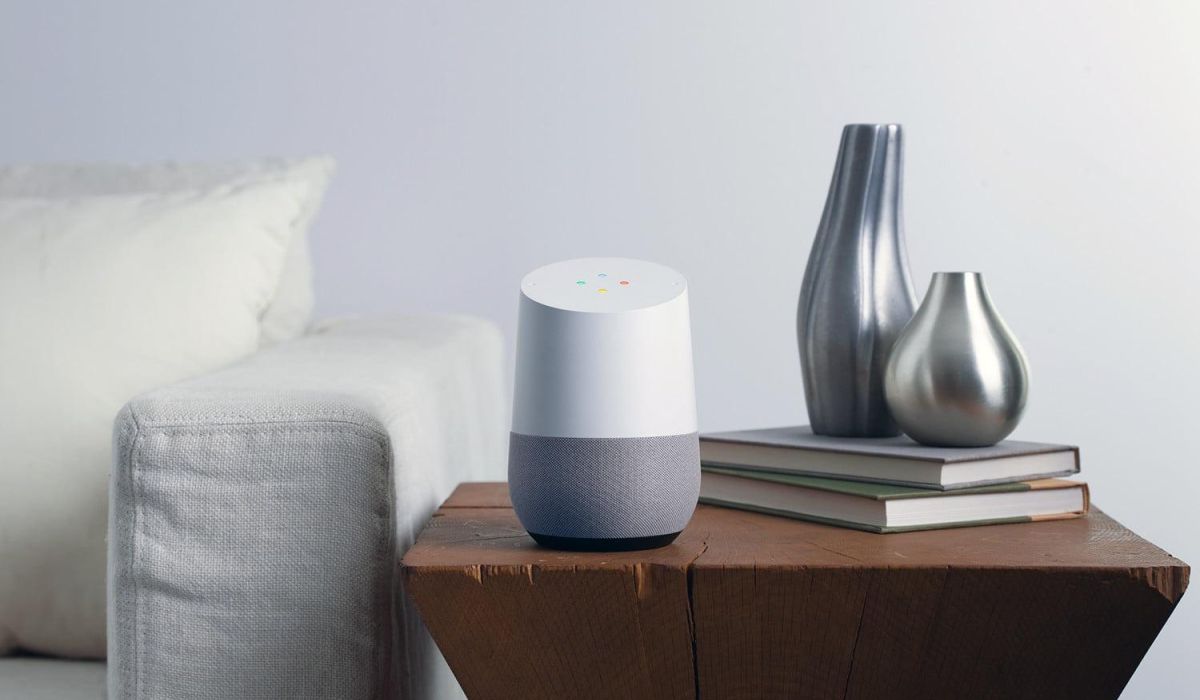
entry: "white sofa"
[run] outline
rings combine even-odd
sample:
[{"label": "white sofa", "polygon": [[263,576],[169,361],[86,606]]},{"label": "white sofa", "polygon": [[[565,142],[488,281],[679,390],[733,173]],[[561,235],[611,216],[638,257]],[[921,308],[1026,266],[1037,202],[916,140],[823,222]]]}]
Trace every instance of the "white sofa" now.
[{"label": "white sofa", "polygon": [[462,694],[400,587],[397,562],[439,504],[459,481],[502,478],[507,435],[507,400],[501,336],[491,324],[466,317],[426,316],[332,321],[317,324],[306,336],[270,347],[221,371],[147,393],[130,402],[116,419],[109,519],[108,664],[23,657],[0,658],[0,698],[100,698],[106,673],[109,698],[443,698]]}]

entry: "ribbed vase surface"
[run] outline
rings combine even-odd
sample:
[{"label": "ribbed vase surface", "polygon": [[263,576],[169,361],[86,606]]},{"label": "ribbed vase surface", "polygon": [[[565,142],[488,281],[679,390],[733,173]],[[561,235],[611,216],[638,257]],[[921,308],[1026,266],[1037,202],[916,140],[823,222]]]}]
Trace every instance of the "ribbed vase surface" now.
[{"label": "ribbed vase surface", "polygon": [[902,211],[902,168],[903,150],[901,126],[892,124],[854,124],[845,126],[826,203],[804,276],[797,315],[797,333],[809,420],[815,434],[855,437],[882,437],[898,435],[900,431],[886,404],[883,386],[884,369],[891,347],[915,312],[916,303],[905,250]]}]

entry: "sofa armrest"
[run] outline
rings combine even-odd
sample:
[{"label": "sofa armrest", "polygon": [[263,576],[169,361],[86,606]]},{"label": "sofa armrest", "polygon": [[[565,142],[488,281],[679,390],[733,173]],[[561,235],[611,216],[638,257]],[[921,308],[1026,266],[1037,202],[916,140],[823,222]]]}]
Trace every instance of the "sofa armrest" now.
[{"label": "sofa armrest", "polygon": [[501,337],[491,324],[463,317],[432,316],[382,320],[333,321],[320,324],[306,337],[267,349],[239,364],[201,378],[151,392],[128,403],[116,421],[109,521],[109,698],[264,697],[441,697],[456,686],[399,587],[398,560],[437,506],[459,481],[502,478],[507,428]]}]

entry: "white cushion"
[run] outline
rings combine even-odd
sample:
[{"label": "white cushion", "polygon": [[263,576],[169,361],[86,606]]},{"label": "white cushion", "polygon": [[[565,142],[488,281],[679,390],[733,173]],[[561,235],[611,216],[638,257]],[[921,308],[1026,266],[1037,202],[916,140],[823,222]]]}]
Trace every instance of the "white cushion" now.
[{"label": "white cushion", "polygon": [[334,168],[334,161],[326,156],[297,159],[270,159],[208,163],[162,163],[140,164],[98,163],[75,164],[57,163],[0,167],[0,197],[37,197],[66,198],[96,195],[186,191],[227,185],[235,186],[279,180],[293,181],[302,188],[299,213],[290,223],[293,233],[286,263],[273,299],[262,315],[262,342],[267,345],[301,335],[310,320],[313,304],[311,263],[307,232],[321,202]]},{"label": "white cushion", "polygon": [[0,563],[0,654],[17,646],[37,652],[96,658],[104,655],[106,489],[112,422],[121,405],[136,394],[225,365],[254,352],[260,343],[260,317],[274,297],[294,233],[293,222],[302,215],[309,192],[297,180],[282,180],[169,193],[94,196],[74,199],[0,198]]}]

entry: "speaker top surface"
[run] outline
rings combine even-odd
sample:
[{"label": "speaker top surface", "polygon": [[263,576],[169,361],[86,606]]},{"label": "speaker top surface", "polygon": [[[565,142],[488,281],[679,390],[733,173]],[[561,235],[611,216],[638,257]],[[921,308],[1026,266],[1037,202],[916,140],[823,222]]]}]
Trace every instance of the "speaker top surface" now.
[{"label": "speaker top surface", "polygon": [[556,263],[534,270],[521,281],[514,393],[513,431],[522,435],[573,438],[631,438],[688,434],[697,431],[687,285],[682,275],[667,266],[624,258],[585,258]]},{"label": "speaker top surface", "polygon": [[673,269],[656,263],[626,258],[581,258],[553,263],[534,270],[522,278],[521,289],[523,295],[532,301],[545,306],[566,311],[593,313],[619,313],[657,306],[677,298],[687,291],[686,279]]}]

